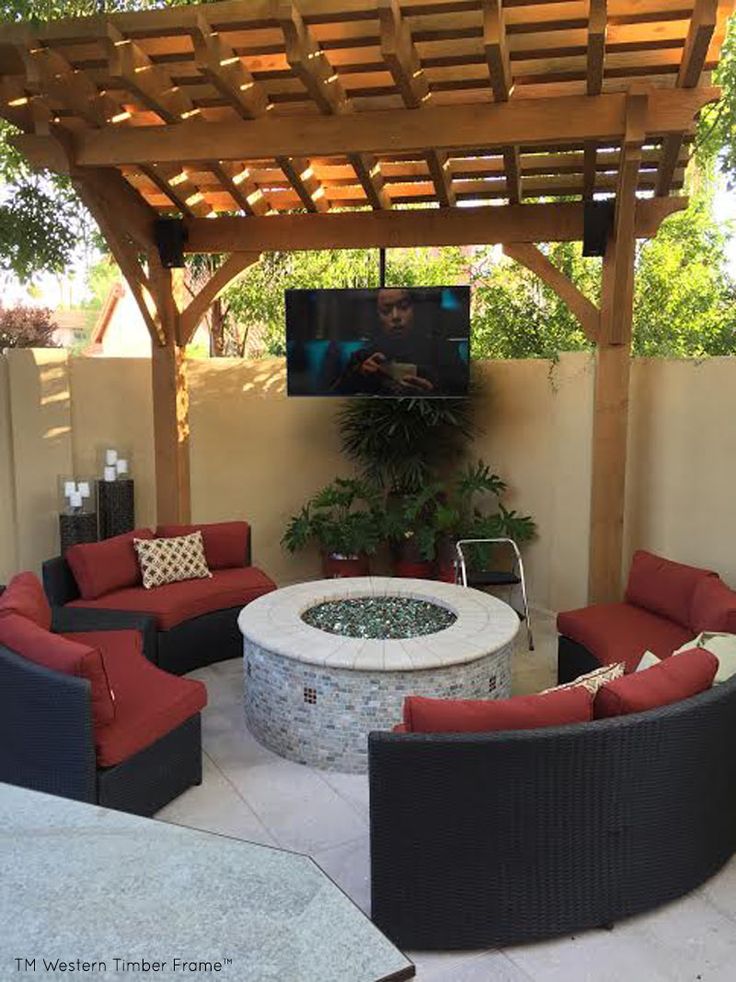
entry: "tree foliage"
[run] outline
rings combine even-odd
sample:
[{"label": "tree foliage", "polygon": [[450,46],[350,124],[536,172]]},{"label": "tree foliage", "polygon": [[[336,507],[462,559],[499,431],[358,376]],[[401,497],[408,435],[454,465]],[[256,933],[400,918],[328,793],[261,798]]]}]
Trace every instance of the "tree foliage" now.
[{"label": "tree foliage", "polygon": [[53,336],[56,326],[52,319],[52,314],[49,309],[18,305],[13,307],[0,307],[0,351],[4,348],[51,347],[59,347]]}]

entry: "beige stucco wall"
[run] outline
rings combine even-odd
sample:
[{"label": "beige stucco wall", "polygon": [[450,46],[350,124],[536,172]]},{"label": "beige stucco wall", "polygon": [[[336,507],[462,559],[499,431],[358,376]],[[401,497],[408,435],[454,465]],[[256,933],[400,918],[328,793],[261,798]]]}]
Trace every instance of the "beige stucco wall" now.
[{"label": "beige stucco wall", "polygon": [[[56,499],[58,475],[73,472],[80,476],[98,473],[104,448],[113,445],[130,453],[136,481],[138,524],[155,523],[155,495],[149,359],[70,358],[58,351],[12,351],[0,358],[0,582],[18,568],[39,569],[41,560],[57,550]],[[194,520],[211,521],[242,517],[254,524],[254,559],[284,584],[318,573],[316,555],[286,555],[279,543],[286,521],[318,487],[351,468],[341,457],[334,417],[338,403],[324,399],[287,399],[281,360],[250,362],[220,359],[189,364],[192,506]],[[736,587],[736,358],[702,361],[635,360],[632,371],[629,477],[625,534],[627,559],[635,547],[651,548],[680,561],[713,566]],[[589,503],[594,365],[588,354],[568,354],[555,363],[534,360],[482,363],[475,367],[483,389],[477,416],[484,430],[475,441],[470,455],[484,458],[509,485],[507,505],[535,517],[541,534],[525,551],[534,604],[552,610],[585,604],[587,585]]]},{"label": "beige stucco wall", "polygon": [[682,562],[714,568],[736,589],[736,358],[723,357],[703,360],[636,359],[632,367],[626,534],[626,560],[636,547],[647,548]]}]

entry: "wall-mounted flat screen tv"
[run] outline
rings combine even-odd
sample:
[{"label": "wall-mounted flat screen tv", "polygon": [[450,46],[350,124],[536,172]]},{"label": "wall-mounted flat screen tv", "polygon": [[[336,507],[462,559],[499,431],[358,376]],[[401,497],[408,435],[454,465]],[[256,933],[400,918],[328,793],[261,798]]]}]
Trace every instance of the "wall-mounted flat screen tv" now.
[{"label": "wall-mounted flat screen tv", "polygon": [[467,395],[469,373],[469,287],[433,287],[385,287],[377,289],[295,289],[286,291],[287,387],[289,395],[303,396],[452,397]]}]

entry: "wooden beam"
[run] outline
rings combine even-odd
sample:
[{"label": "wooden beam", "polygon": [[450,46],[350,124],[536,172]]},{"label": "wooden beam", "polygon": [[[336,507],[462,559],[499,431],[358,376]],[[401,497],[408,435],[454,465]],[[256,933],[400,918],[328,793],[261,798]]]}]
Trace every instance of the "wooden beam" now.
[{"label": "wooden beam", "polygon": [[320,184],[308,159],[303,157],[278,157],[277,162],[301,200],[308,212],[327,212],[329,208],[329,203],[326,196],[324,187]]},{"label": "wooden beam", "polygon": [[282,0],[278,4],[276,14],[284,36],[286,57],[295,76],[301,81],[310,97],[324,115],[339,114],[348,110],[348,98],[337,74],[330,63],[327,54],[315,41],[304,22],[301,13],[290,0]]},{"label": "wooden beam", "polygon": [[172,341],[163,346],[154,345],[152,349],[152,379],[156,489],[156,518],[158,524],[189,523],[191,510],[190,493],[189,428],[188,416],[189,402],[187,381],[186,358],[184,350]]},{"label": "wooden beam", "polygon": [[[189,236],[185,249],[190,252],[216,253],[353,248],[393,248],[427,246],[485,244],[512,242],[579,241],[583,236],[583,208],[580,202],[560,202],[549,204],[531,204],[494,207],[347,212],[321,215],[307,214],[276,215],[260,218],[219,217],[215,220],[198,219],[187,221]],[[635,209],[637,238],[653,237],[665,217],[687,206],[687,198],[638,199]]]},{"label": "wooden beam", "polygon": [[508,199],[510,204],[515,205],[521,202],[523,194],[521,160],[518,146],[511,146],[504,148],[503,153],[506,183],[508,191]]},{"label": "wooden beam", "polygon": [[[444,152],[509,145],[539,145],[559,143],[561,132],[567,143],[620,140],[624,131],[626,95],[619,92],[594,96],[529,99],[486,105],[437,106],[417,112],[409,109],[299,118],[298,126],[291,117],[273,117],[218,123],[186,122],[173,127],[110,127],[100,131],[81,131],[77,136],[77,163],[82,166],[132,165],[142,162],[193,162],[212,160],[214,147],[220,160],[290,156],[340,156],[353,153],[397,154],[427,151],[428,147]],[[646,122],[646,131],[650,137],[688,130],[697,111],[720,95],[717,88],[652,90]]]},{"label": "wooden beam", "polygon": [[235,253],[228,257],[209,279],[205,285],[192,299],[180,315],[180,326],[179,331],[182,345],[188,344],[193,336],[196,329],[209,308],[218,297],[245,269],[259,260],[261,254],[255,253]]},{"label": "wooden beam", "polygon": [[[287,60],[293,72],[301,81],[310,97],[324,115],[339,115],[355,112],[355,108],[345,91],[338,75],[329,60],[328,54],[317,44],[296,7],[288,0],[278,5],[278,17],[284,36]],[[374,156],[363,154],[349,154],[348,159],[371,207],[378,209],[391,207],[391,200],[386,190],[379,163]]]},{"label": "wooden beam", "polygon": [[75,178],[72,183],[77,193],[95,220],[110,250],[127,282],[151,337],[153,346],[165,343],[165,332],[157,307],[151,284],[140,262],[138,250],[131,239],[125,233],[124,219],[115,209],[111,209],[109,201],[99,194],[91,180]]},{"label": "wooden beam", "polygon": [[583,186],[583,200],[590,200],[594,195],[596,186],[597,166],[597,143],[594,141],[586,141],[584,145]]},{"label": "wooden beam", "polygon": [[[718,10],[718,0],[696,0],[691,19],[677,78],[677,86],[683,88],[693,88],[698,85],[702,74],[711,40],[716,27]],[[667,135],[663,142],[657,176],[655,194],[659,196],[668,195],[671,189],[678,161],[685,139],[685,132]]]},{"label": "wooden beam", "polygon": [[[410,109],[424,109],[432,103],[432,93],[408,25],[402,14],[398,0],[379,0],[379,11],[381,52],[406,107]],[[448,161],[447,154],[430,146],[424,150],[430,176],[441,206],[450,207],[456,203]]]},{"label": "wooden beam", "polygon": [[124,36],[112,22],[108,21],[106,28],[106,43],[108,58],[108,69],[111,79],[132,93],[142,104],[155,113],[165,122],[175,124],[195,115],[198,111],[185,91],[175,84],[165,68],[155,64],[137,42]]},{"label": "wooden beam", "polygon": [[185,303],[184,269],[164,269],[155,249],[148,255],[149,277],[164,329],[165,343],[152,346],[152,381],[157,520],[159,524],[188,522],[190,518],[189,395],[188,389],[186,356],[181,336],[180,312]]},{"label": "wooden beam", "polygon": [[590,0],[590,8],[588,24],[586,87],[588,95],[600,95],[602,88],[604,75],[605,49],[607,25],[607,0]]},{"label": "wooden beam", "polygon": [[631,356],[629,347],[605,345],[598,348],[596,356],[593,425],[593,456],[592,465],[588,600],[591,604],[613,602],[621,600],[624,508],[625,496],[630,364]]},{"label": "wooden beam", "polygon": [[634,210],[637,205],[636,187],[645,133],[648,93],[646,89],[632,87],[627,95],[626,128],[621,154],[614,226],[603,261],[599,344],[596,356],[594,404],[589,573],[589,601],[595,603],[619,600],[621,591],[627,447],[630,360],[633,310],[636,233]]},{"label": "wooden beam", "polygon": [[504,253],[533,272],[563,300],[578,321],[588,340],[594,343],[598,340],[600,320],[600,311],[573,283],[538,247],[530,243],[508,243],[503,246]]},{"label": "wooden beam", "polygon": [[483,0],[483,45],[494,97],[497,102],[504,102],[508,101],[513,90],[513,82],[503,9],[501,0]]},{"label": "wooden beam", "polygon": [[265,196],[252,178],[250,169],[241,165],[236,165],[228,161],[217,161],[209,163],[208,167],[215,176],[225,190],[229,193],[240,209],[248,215],[265,215],[269,210]]},{"label": "wooden beam", "polygon": [[626,130],[621,150],[613,234],[607,252],[605,267],[611,273],[604,278],[604,288],[608,283],[609,289],[603,289],[601,307],[601,343],[630,346],[632,313],[633,309],[634,269],[636,242],[636,194],[643,144],[646,136],[645,125],[647,110],[648,94],[646,90],[632,87],[627,98]]},{"label": "wooden beam", "polygon": [[684,48],[677,79],[677,86],[685,88],[692,88],[698,85],[705,63],[709,46],[717,24],[718,8],[718,0],[695,0],[695,3]]},{"label": "wooden beam", "polygon": [[244,118],[253,119],[263,115],[273,107],[263,89],[255,80],[240,58],[231,47],[224,42],[220,34],[211,25],[204,12],[200,12],[196,21],[196,28],[192,33],[195,55],[195,62],[201,73],[217,90],[222,97]]},{"label": "wooden beam", "polygon": [[147,164],[140,167],[141,171],[166,195],[185,217],[207,217],[213,214],[213,209],[200,189],[190,180],[186,169],[169,165]]}]

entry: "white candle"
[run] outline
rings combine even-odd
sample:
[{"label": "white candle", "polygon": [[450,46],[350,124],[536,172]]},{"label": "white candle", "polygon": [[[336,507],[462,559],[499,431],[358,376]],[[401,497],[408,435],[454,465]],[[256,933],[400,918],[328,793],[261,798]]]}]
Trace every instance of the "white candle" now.
[{"label": "white candle", "polygon": [[82,507],[82,496],[79,492],[75,492],[70,495],[70,503],[71,507],[76,508]]},{"label": "white candle", "polygon": [[64,496],[68,498],[78,490],[74,481],[64,481]]},{"label": "white candle", "polygon": [[108,482],[116,481],[117,471],[115,466],[106,466],[104,469],[104,481]]},{"label": "white candle", "polygon": [[78,490],[82,498],[90,498],[91,494],[89,482],[84,482],[78,483]]},{"label": "white candle", "polygon": [[113,449],[106,450],[105,461],[107,466],[112,466],[116,464],[117,458],[117,451]]},{"label": "white candle", "polygon": [[119,458],[116,462],[116,467],[118,475],[127,474],[128,470],[128,464],[127,459]]}]

